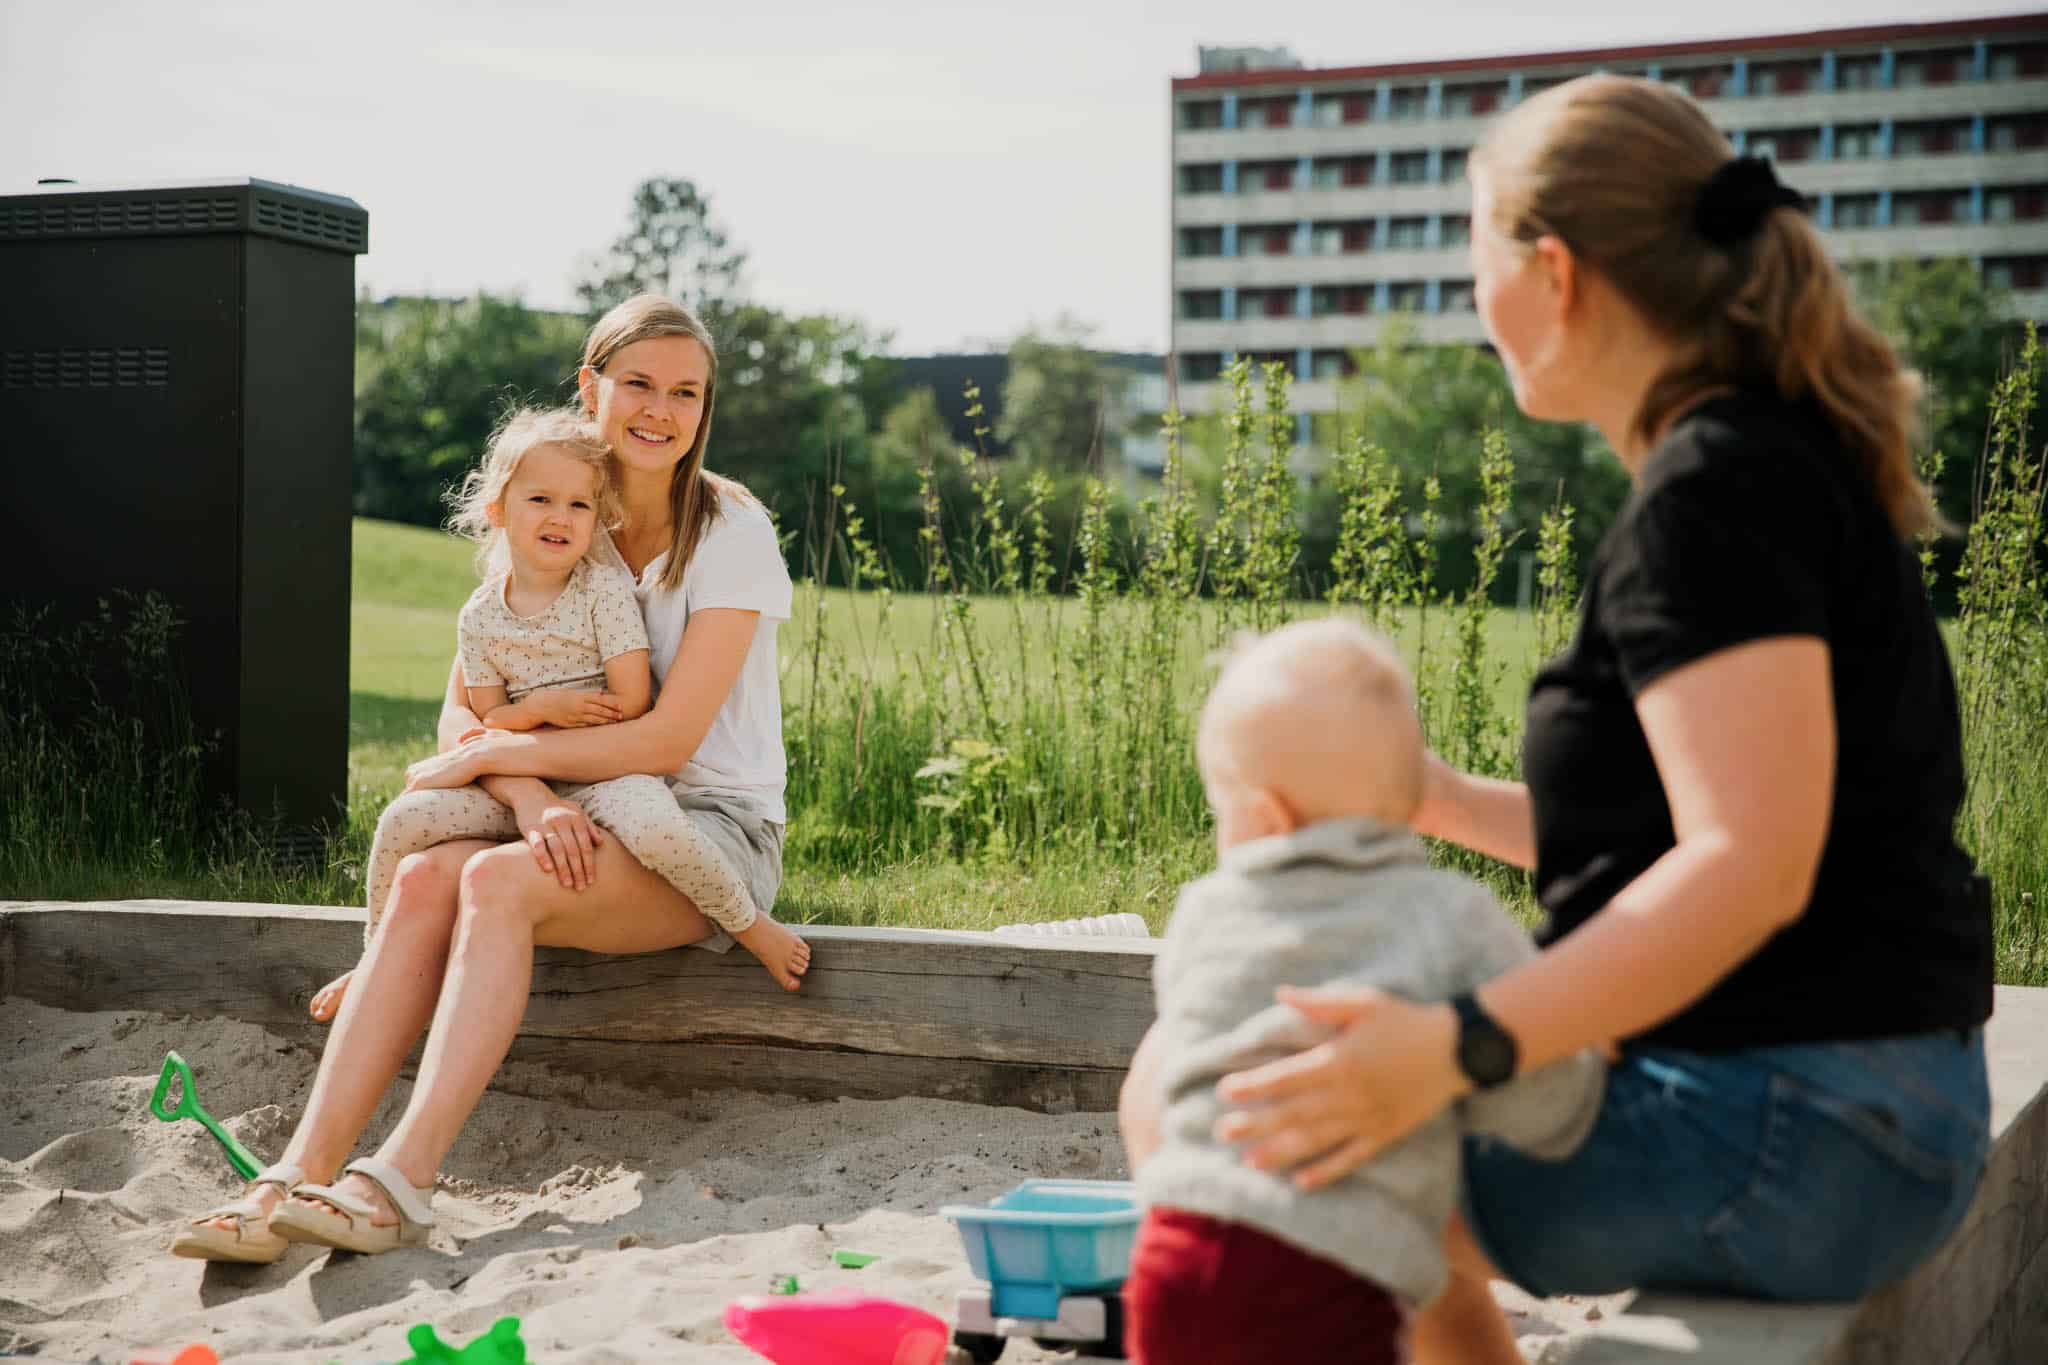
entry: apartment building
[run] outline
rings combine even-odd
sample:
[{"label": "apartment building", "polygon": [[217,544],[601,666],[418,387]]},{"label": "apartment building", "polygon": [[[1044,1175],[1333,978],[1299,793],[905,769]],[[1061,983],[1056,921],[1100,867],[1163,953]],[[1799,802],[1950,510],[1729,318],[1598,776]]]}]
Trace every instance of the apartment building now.
[{"label": "apartment building", "polygon": [[1200,74],[1172,81],[1171,347],[1182,410],[1211,411],[1218,371],[1239,355],[1289,365],[1306,442],[1311,414],[1333,410],[1351,349],[1372,344],[1387,316],[1406,313],[1424,341],[1480,342],[1466,245],[1472,228],[1464,161],[1490,116],[1543,89],[1587,72],[1610,71],[1670,82],[1695,96],[1740,150],[1774,157],[1784,180],[1815,199],[1815,221],[1844,263],[1962,256],[2012,291],[2023,314],[2048,321],[2048,12],[2018,16],[1597,50],[1340,68],[1304,68],[1282,49],[1202,49]]}]

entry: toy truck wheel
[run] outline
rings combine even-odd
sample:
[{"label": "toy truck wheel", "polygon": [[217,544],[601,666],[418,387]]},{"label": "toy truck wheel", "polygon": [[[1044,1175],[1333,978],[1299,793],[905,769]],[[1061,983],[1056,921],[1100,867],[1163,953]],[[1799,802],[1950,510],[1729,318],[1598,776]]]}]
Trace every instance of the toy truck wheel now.
[{"label": "toy truck wheel", "polygon": [[1006,1339],[997,1335],[960,1331],[956,1330],[953,1336],[953,1344],[965,1352],[978,1365],[992,1365],[1002,1354],[1007,1344]]}]

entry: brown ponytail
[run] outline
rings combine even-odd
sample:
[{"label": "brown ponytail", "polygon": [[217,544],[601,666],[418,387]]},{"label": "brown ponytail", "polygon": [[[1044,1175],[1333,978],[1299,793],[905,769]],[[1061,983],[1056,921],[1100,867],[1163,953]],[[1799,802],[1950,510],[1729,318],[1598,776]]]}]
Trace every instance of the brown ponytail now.
[{"label": "brown ponytail", "polygon": [[1722,247],[1707,241],[1694,224],[1699,189],[1735,152],[1689,96],[1656,82],[1599,74],[1572,81],[1532,98],[1501,119],[1473,152],[1472,165],[1492,190],[1497,230],[1523,243],[1554,234],[1616,289],[1680,351],[1676,363],[1652,383],[1632,424],[1637,437],[1650,441],[1672,416],[1715,389],[1769,385],[1787,399],[1814,398],[1856,460],[1902,538],[1939,524],[1930,492],[1915,474],[1912,456],[1921,386],[1884,337],[1857,314],[1846,283],[1805,214],[1790,206],[1769,209],[1754,234]]}]

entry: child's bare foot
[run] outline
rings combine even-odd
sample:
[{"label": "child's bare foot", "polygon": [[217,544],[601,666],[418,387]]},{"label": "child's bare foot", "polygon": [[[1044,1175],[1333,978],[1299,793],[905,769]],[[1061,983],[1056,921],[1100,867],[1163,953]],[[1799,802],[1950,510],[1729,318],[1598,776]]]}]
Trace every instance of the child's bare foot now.
[{"label": "child's bare foot", "polygon": [[310,1014],[317,1022],[328,1022],[334,1018],[349,987],[352,977],[352,972],[345,972],[321,988],[313,997],[309,1007]]},{"label": "child's bare foot", "polygon": [[774,921],[766,913],[758,913],[750,928],[733,935],[738,942],[761,961],[782,987],[788,991],[797,991],[810,963],[810,945],[789,929]]}]

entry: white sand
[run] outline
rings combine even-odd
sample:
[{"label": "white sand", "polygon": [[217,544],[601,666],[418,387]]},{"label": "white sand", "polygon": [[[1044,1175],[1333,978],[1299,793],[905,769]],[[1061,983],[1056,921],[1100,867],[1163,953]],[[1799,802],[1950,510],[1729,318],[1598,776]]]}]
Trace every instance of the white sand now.
[{"label": "white sand", "polygon": [[[302,1246],[271,1267],[209,1266],[164,1252],[176,1222],[236,1194],[240,1183],[217,1144],[196,1122],[159,1123],[146,1108],[165,1051],[175,1047],[196,1070],[198,1099],[262,1160],[277,1157],[305,1099],[316,1056],[252,1025],[123,1014],[76,1014],[0,1000],[0,1355],[32,1355],[44,1362],[127,1361],[126,1349],[207,1341],[231,1365],[404,1360],[406,1328],[428,1320],[459,1345],[503,1315],[518,1315],[537,1365],[617,1365],[653,1361],[759,1361],[722,1328],[725,1304],[793,1272],[806,1289],[859,1288],[949,1316],[954,1293],[973,1284],[956,1232],[936,1211],[943,1203],[984,1201],[1033,1176],[1121,1178],[1125,1173],[1112,1115],[1050,1115],[932,1100],[810,1102],[735,1092],[701,1092],[686,1100],[576,1080],[577,1105],[489,1094],[450,1157],[435,1202],[438,1226],[430,1246],[366,1259]],[[1517,1323],[1531,1359],[1560,1360],[1576,1337],[1586,1304],[1537,1305]],[[834,1268],[830,1254],[842,1246],[883,1256],[859,1272]],[[1074,1359],[1018,1340],[1005,1362]],[[405,1100],[402,1084],[370,1126],[386,1132]]]}]

